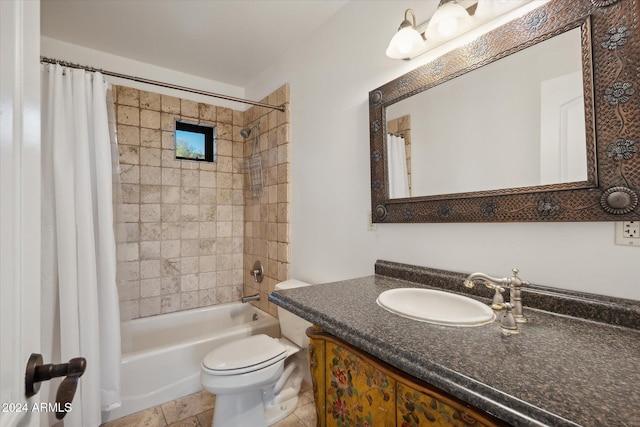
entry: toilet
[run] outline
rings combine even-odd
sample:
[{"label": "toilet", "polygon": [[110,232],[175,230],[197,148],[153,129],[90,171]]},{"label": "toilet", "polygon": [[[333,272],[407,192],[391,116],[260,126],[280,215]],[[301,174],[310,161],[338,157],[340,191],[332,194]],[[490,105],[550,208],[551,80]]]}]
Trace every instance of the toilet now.
[{"label": "toilet", "polygon": [[[264,427],[269,426],[285,418],[296,409],[302,380],[310,377],[307,352],[308,340],[305,331],[312,324],[284,309],[277,307],[282,338],[275,338],[262,334],[250,336],[221,346],[207,354],[201,362],[201,383],[205,390],[216,395],[216,400],[212,427]],[[288,280],[275,285],[276,290],[308,286],[310,284],[294,280]]]}]

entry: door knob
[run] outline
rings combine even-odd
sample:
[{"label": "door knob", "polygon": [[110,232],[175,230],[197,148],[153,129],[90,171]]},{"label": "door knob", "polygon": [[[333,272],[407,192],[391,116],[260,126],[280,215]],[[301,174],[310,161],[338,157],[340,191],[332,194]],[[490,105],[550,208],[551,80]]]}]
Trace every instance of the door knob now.
[{"label": "door knob", "polygon": [[43,364],[43,360],[42,355],[33,353],[30,357],[27,363],[25,379],[25,394],[27,398],[31,397],[38,393],[41,381],[47,381],[53,378],[65,376],[66,377],[59,386],[56,396],[56,419],[63,419],[67,412],[67,408],[72,401],[76,391],[79,379],[86,370],[86,359],[81,357],[71,359],[68,363],[56,364]]}]

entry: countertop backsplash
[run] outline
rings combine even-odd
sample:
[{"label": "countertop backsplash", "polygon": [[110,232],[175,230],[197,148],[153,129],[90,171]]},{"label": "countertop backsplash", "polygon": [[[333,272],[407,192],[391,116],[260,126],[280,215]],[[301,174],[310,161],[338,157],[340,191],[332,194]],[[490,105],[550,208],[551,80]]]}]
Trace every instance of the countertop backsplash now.
[{"label": "countertop backsplash", "polygon": [[[530,309],[537,309],[559,314],[635,329],[640,329],[640,302],[638,301],[548,287],[537,284],[533,284],[522,288],[523,297],[523,304]],[[450,292],[471,295],[489,300],[493,292],[481,286],[469,289],[463,286],[463,281],[469,274],[416,266],[388,261],[378,260],[375,265],[375,273],[380,275],[443,289]],[[526,280],[526,272],[521,275]]]}]

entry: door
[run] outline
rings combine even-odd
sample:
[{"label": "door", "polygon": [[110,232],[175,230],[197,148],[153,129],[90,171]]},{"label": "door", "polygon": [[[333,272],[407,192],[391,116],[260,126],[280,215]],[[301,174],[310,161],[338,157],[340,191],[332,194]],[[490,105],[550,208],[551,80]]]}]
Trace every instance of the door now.
[{"label": "door", "polygon": [[39,402],[39,395],[26,400],[24,380],[26,363],[31,353],[39,353],[41,344],[40,331],[40,138],[39,5],[39,1],[0,0],[0,406],[0,427],[26,426],[34,427],[40,424],[40,413],[32,411]]},{"label": "door", "polygon": [[540,88],[541,92],[540,174],[540,184],[547,184],[584,181],[588,179],[587,164],[587,146],[585,126],[585,116],[582,77],[580,72],[575,72],[549,80],[543,81]]}]

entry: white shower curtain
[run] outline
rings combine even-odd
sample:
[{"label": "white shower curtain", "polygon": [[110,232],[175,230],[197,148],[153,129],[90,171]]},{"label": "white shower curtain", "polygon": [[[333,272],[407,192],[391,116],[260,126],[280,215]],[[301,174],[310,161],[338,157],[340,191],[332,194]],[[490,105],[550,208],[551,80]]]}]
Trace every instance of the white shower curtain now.
[{"label": "white shower curtain", "polygon": [[53,337],[51,342],[43,344],[43,350],[49,350],[57,364],[79,356],[87,358],[87,368],[79,383],[72,405],[72,410],[65,418],[65,425],[83,427],[99,426],[101,422],[101,411],[120,406],[120,323],[116,276],[116,253],[112,196],[112,143],[109,131],[106,97],[107,85],[101,74],[66,68],[59,65],[42,65],[42,72],[42,268],[43,337]]},{"label": "white shower curtain", "polygon": [[389,182],[389,198],[399,198],[410,197],[409,190],[405,141],[403,137],[389,133],[387,136],[387,150]]}]

